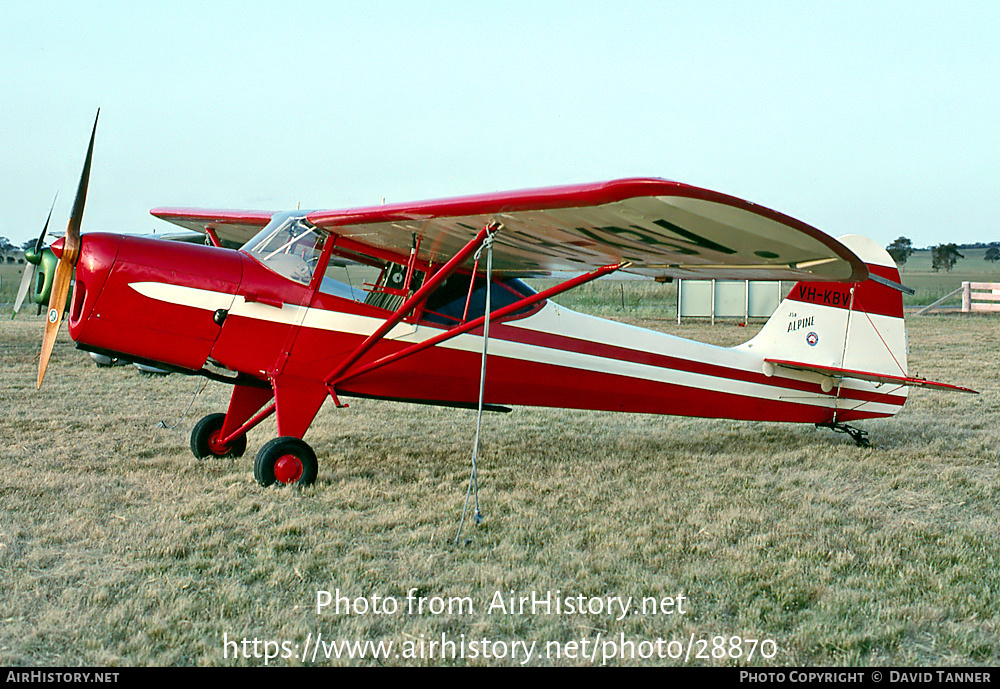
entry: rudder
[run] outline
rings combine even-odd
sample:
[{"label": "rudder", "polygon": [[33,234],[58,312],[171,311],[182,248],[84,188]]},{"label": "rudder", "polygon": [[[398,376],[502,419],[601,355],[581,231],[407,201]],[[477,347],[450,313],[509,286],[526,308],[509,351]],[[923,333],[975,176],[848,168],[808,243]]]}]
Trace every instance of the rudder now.
[{"label": "rudder", "polygon": [[[744,346],[758,356],[817,366],[891,376],[907,376],[907,338],[903,316],[902,293],[890,284],[900,282],[899,273],[892,258],[885,249],[866,237],[849,235],[838,239],[868,265],[870,278],[860,283],[802,282],[796,284],[758,334]],[[894,394],[906,396],[904,387]]]}]

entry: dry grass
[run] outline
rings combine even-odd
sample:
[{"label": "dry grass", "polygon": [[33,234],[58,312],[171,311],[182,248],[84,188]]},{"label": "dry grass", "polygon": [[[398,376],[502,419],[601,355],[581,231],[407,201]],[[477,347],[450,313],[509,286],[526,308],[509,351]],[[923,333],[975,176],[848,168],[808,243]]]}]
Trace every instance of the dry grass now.
[{"label": "dry grass", "polygon": [[[223,636],[304,644],[309,639],[411,643],[435,639],[539,642],[627,638],[632,641],[724,637],[773,638],[779,651],[772,661],[754,658],[752,664],[967,665],[1000,663],[1000,542],[997,409],[1000,319],[952,316],[911,319],[911,358],[915,373],[979,388],[982,396],[916,392],[897,419],[865,424],[878,448],[863,451],[843,437],[813,427],[528,409],[486,417],[480,495],[487,521],[478,527],[467,523],[460,544],[454,544],[468,482],[474,413],[355,399],[347,411],[325,406],[307,436],[322,462],[317,484],[308,490],[262,489],[252,480],[252,454],[274,434],[273,420],[252,431],[245,459],[197,462],[188,450],[188,432],[201,415],[225,409],[227,388],[211,382],[176,429],[159,428],[156,421],[176,422],[200,384],[196,379],[146,377],[130,367],[99,371],[62,336],[41,393],[34,383],[42,321],[35,317],[0,322],[4,406],[0,522],[0,665],[261,665],[264,660],[224,657]],[[496,591],[591,596],[687,596],[685,615],[488,615],[485,611]],[[475,614],[316,615],[316,590],[338,590],[352,597],[381,596],[470,597]],[[646,323],[693,337],[732,344],[752,334],[736,326],[675,325],[668,319]],[[322,661],[332,664],[517,664],[512,660],[389,659]],[[590,664],[589,660],[534,657],[531,664]]]}]

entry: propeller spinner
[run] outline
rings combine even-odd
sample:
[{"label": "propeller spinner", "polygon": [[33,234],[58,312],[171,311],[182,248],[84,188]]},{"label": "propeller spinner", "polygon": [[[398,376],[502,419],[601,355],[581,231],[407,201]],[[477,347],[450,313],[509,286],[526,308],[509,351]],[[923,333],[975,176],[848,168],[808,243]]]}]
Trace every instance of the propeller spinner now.
[{"label": "propeller spinner", "polygon": [[79,256],[81,242],[80,228],[88,187],[96,131],[100,110],[98,109],[87,154],[76,197],[61,248],[54,244],[52,248],[59,258],[54,278],[48,309],[38,373],[38,387],[40,388],[63,316],[73,271]]}]

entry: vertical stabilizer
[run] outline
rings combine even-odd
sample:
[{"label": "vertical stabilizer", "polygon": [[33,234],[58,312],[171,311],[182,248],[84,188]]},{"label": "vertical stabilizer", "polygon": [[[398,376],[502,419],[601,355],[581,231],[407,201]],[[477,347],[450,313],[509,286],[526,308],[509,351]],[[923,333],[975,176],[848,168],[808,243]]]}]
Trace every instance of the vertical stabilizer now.
[{"label": "vertical stabilizer", "polygon": [[[870,278],[860,283],[798,282],[755,338],[744,345],[750,352],[765,359],[785,361],[820,368],[841,369],[885,376],[907,377],[907,343],[901,291],[892,285],[900,282],[899,272],[887,251],[870,239],[850,234],[838,239],[868,265]],[[827,385],[842,385],[884,393],[891,391],[888,384],[850,379],[829,380]],[[898,412],[907,393],[906,386],[891,386],[892,397],[901,400],[896,408],[882,415]],[[765,365],[765,372],[771,375],[775,370]],[[844,405],[838,405],[840,410],[849,409]]]}]

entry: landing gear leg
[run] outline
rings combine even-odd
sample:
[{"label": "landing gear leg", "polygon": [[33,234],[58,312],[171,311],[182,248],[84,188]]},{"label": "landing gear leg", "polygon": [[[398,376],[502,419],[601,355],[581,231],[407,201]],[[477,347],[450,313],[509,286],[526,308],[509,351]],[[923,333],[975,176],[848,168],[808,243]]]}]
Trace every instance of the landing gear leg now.
[{"label": "landing gear leg", "polygon": [[256,455],[254,470],[256,480],[264,487],[274,484],[305,486],[313,485],[317,477],[318,465],[315,453],[308,443],[301,440],[329,393],[328,387],[317,381],[282,375],[274,377],[273,386],[279,437],[263,445]]},{"label": "landing gear leg", "polygon": [[836,433],[847,433],[855,442],[857,446],[866,448],[871,446],[868,437],[868,432],[844,423],[834,422],[817,423],[816,428],[828,428]]}]

